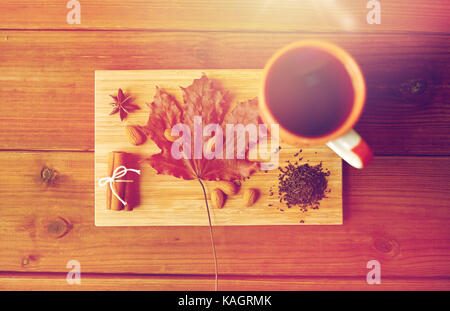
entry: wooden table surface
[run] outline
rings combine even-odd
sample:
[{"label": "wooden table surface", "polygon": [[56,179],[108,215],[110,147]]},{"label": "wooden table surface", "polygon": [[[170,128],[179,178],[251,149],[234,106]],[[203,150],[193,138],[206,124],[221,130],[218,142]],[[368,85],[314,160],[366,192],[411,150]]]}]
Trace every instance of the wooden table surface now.
[{"label": "wooden table surface", "polygon": [[[0,108],[0,290],[48,289],[87,290],[133,289],[212,290],[214,270],[207,227],[94,227],[94,70],[262,68],[270,55],[279,48],[295,40],[311,38],[335,42],[350,51],[361,65],[368,84],[367,106],[357,128],[373,148],[377,157],[367,169],[359,170],[343,165],[344,226],[296,226],[218,227],[214,228],[219,262],[219,289],[274,290],[359,289],[364,290],[417,289],[450,289],[450,79],[449,2],[444,0],[381,0],[381,25],[370,25],[366,22],[367,0],[284,0],[270,1],[248,0],[133,0],[81,0],[81,25],[66,23],[67,10],[65,1],[2,0],[0,6],[0,93],[3,99]],[[381,285],[367,285],[367,262],[374,259],[381,263]],[[81,263],[81,286],[66,283],[67,264],[72,259]],[[57,178],[53,183],[42,180],[42,171],[57,170]]]}]

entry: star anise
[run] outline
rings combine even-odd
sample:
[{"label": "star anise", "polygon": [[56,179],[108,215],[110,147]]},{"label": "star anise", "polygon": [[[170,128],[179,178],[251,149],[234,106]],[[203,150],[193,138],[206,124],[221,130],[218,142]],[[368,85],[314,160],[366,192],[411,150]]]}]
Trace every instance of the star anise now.
[{"label": "star anise", "polygon": [[114,103],[110,103],[114,107],[110,115],[116,114],[118,111],[120,116],[121,121],[122,121],[126,118],[128,113],[133,111],[136,110],[140,109],[140,107],[136,105],[131,104],[132,98],[132,97],[123,93],[122,89],[119,88],[117,96],[109,95],[114,99]]}]

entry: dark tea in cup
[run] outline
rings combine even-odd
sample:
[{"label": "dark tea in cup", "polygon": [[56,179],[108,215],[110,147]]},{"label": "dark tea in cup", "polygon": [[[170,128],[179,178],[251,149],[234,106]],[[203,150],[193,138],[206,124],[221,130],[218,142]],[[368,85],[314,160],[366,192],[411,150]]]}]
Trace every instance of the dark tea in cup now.
[{"label": "dark tea in cup", "polygon": [[354,98],[354,94],[352,80],[343,64],[333,55],[318,48],[310,47],[302,47],[291,50],[275,61],[267,74],[267,86],[265,92],[268,108],[278,122],[291,132],[306,137],[319,137],[329,134],[341,126],[348,117],[352,109]]}]

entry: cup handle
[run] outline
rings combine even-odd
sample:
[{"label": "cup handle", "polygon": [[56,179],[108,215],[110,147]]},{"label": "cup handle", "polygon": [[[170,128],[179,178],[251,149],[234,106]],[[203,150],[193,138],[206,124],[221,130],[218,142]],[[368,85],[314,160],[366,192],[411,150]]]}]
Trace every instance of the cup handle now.
[{"label": "cup handle", "polygon": [[342,136],[338,138],[327,143],[327,146],[335,152],[343,159],[348,163],[354,167],[360,169],[366,167],[370,163],[373,158],[373,153],[368,145],[361,137],[357,132],[352,129]]}]

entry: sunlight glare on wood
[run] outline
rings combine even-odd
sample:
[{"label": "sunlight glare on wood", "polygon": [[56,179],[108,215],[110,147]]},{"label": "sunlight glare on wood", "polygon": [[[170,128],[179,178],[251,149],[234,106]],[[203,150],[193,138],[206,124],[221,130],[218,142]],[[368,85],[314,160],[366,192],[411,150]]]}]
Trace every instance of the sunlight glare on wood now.
[{"label": "sunlight glare on wood", "polygon": [[[322,26],[332,27],[336,28],[336,31],[342,30],[347,31],[353,31],[357,29],[356,18],[351,13],[348,7],[339,0],[301,0],[303,11],[298,16],[299,22],[303,19],[310,19],[312,18],[318,20]],[[260,7],[261,14],[267,14],[267,10],[273,10],[275,5],[279,9],[278,13],[282,12],[286,12],[286,15],[292,14],[289,9],[293,2],[297,2],[300,0],[265,0]],[[311,27],[310,31],[314,31],[321,27],[317,25]],[[362,15],[360,19],[364,19]]]}]

